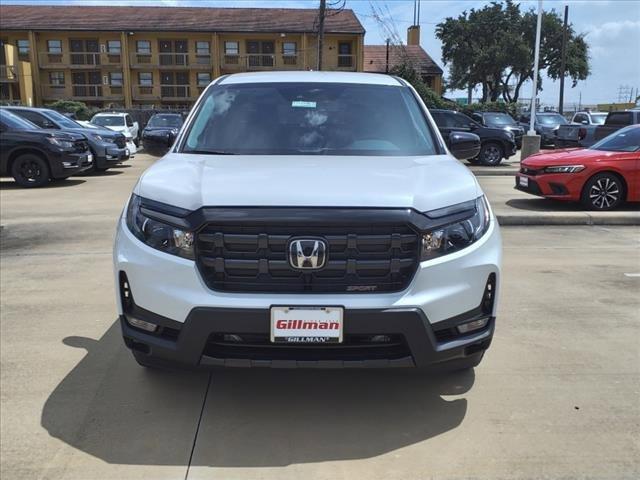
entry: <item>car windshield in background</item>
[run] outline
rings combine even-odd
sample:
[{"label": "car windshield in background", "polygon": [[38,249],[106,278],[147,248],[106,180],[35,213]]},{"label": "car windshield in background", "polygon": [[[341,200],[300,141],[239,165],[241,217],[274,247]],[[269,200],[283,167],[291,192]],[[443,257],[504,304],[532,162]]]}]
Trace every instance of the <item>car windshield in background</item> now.
[{"label": "car windshield in background", "polygon": [[313,154],[328,155],[374,155],[378,156],[429,155],[438,153],[434,137],[416,100],[408,88],[397,86],[325,83],[260,83],[221,85],[209,89],[189,129],[182,151],[186,153],[269,155]]},{"label": "car windshield in background", "polygon": [[622,152],[635,152],[640,151],[640,127],[632,126],[634,127],[625,128],[606,137],[590,147],[591,150]]},{"label": "car windshield in background", "polygon": [[95,116],[91,121],[91,123],[102,126],[106,127],[115,126],[124,126],[124,118],[120,116]]},{"label": "car windshield in background", "polygon": [[556,114],[537,114],[536,119],[540,124],[545,125],[563,125],[569,123],[562,115]]},{"label": "car windshield in background", "polygon": [[506,114],[502,114],[498,113],[499,114],[485,114],[484,119],[485,123],[490,126],[496,125],[498,126],[513,125],[517,122],[510,116]]},{"label": "car windshield in background", "polygon": [[15,130],[39,130],[39,127],[25,119],[14,114],[4,109],[0,109],[0,121],[10,129]]},{"label": "car windshield in background", "polygon": [[43,111],[42,113],[51,120],[61,126],[61,128],[85,128],[73,120],[63,115],[56,111],[50,110],[52,111]]},{"label": "car windshield in background", "polygon": [[147,125],[149,127],[155,127],[180,128],[183,122],[181,116],[177,115],[154,115],[149,121]]},{"label": "car windshield in background", "polygon": [[600,125],[604,124],[607,116],[607,114],[591,114],[591,120],[592,124],[595,124]]}]

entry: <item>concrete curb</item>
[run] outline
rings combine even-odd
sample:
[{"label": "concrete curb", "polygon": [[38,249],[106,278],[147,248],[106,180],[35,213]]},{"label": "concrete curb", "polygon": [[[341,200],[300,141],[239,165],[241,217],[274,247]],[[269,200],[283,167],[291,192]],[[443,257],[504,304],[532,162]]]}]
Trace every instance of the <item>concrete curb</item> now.
[{"label": "concrete curb", "polygon": [[476,169],[471,169],[475,176],[514,176],[518,171],[518,169],[507,169],[496,167],[492,168],[488,168],[480,170],[480,169],[474,170]]},{"label": "concrete curb", "polygon": [[591,226],[595,225],[606,226],[640,226],[640,213],[635,215],[620,215],[614,213],[610,215],[593,215],[589,213],[579,212],[574,212],[567,214],[554,215],[540,214],[502,214],[496,213],[497,220],[501,226],[555,226],[563,225],[568,226]]}]

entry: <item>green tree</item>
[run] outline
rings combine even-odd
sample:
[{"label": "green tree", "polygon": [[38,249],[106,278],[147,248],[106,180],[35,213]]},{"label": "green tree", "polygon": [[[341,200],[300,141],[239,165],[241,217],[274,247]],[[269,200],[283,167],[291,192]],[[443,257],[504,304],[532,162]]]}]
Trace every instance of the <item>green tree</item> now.
[{"label": "green tree", "polygon": [[[456,18],[448,17],[436,27],[436,35],[443,43],[443,62],[451,67],[447,86],[456,89],[464,89],[480,85],[482,89],[482,102],[495,101],[501,98],[508,102],[517,102],[523,83],[533,78],[534,48],[537,13],[532,9],[523,13],[519,5],[510,0],[502,2],[495,1],[482,8],[465,11]],[[551,79],[558,79],[560,75],[563,20],[555,10],[543,13],[539,73],[544,71]],[[573,27],[569,25],[567,35],[567,51],[566,74],[572,79],[574,87],[578,80],[585,80],[589,74],[588,47],[583,34],[576,34]],[[542,90],[542,81],[537,84]]]}]

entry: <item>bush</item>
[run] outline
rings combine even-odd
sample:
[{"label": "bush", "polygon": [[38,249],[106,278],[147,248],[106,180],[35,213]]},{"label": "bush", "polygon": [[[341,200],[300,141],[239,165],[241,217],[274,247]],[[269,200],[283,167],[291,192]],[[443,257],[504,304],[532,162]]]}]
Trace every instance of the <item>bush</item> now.
[{"label": "bush", "polygon": [[99,110],[88,106],[82,102],[66,100],[59,100],[45,106],[62,113],[70,113],[74,114],[76,119],[81,120],[90,120],[93,115]]},{"label": "bush", "polygon": [[428,108],[446,108],[451,109],[453,105],[439,96],[423,82],[420,76],[413,66],[408,62],[404,62],[404,63],[394,66],[389,73],[397,76],[407,81],[413,86]]}]

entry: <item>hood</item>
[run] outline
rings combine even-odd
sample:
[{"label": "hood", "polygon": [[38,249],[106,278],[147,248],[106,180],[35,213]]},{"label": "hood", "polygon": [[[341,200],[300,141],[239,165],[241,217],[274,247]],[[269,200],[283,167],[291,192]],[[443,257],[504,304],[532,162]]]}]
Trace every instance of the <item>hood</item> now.
[{"label": "hood", "polygon": [[194,211],[203,206],[300,206],[347,207],[407,207],[422,211],[437,209],[477,198],[481,192],[474,175],[460,162],[446,155],[413,157],[312,156],[301,156],[218,156],[170,153],[143,174],[133,193],[143,197]]},{"label": "hood", "polygon": [[118,133],[108,129],[102,128],[93,128],[88,127],[84,128],[79,128],[69,129],[67,130],[89,135],[93,134],[102,136],[106,138],[114,138],[118,136]]},{"label": "hood", "polygon": [[106,126],[105,128],[109,130],[123,133],[124,132],[128,131],[128,127],[124,126]]},{"label": "hood", "polygon": [[571,148],[569,149],[556,150],[551,153],[539,153],[531,156],[522,161],[522,166],[534,167],[538,167],[558,165],[568,165],[579,164],[586,161],[590,161],[608,158],[617,152],[610,152],[580,148]]}]

